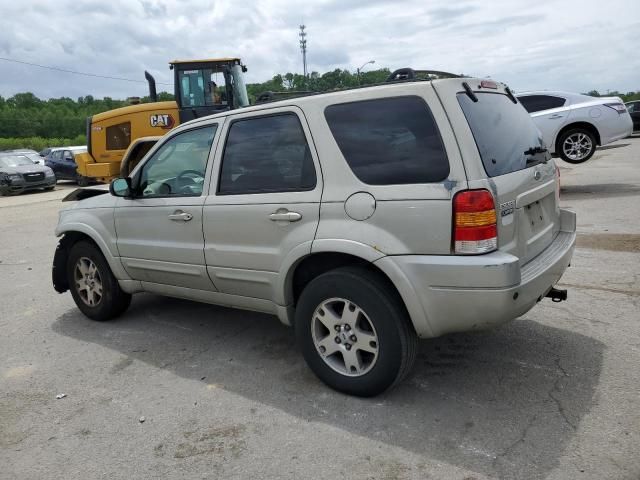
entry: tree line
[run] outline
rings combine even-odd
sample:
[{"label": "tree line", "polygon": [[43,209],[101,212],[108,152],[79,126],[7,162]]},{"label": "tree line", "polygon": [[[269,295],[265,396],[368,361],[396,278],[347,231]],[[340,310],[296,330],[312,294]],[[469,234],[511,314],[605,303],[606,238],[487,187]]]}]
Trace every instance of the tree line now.
[{"label": "tree line", "polygon": [[[99,99],[89,95],[73,99],[66,97],[44,100],[26,91],[7,98],[0,97],[0,149],[30,147],[67,145],[85,143],[86,117],[102,112],[127,105],[127,101],[106,97]],[[359,74],[346,70],[336,69],[325,73],[312,72],[308,77],[295,73],[279,74],[266,82],[247,84],[247,90],[252,104],[260,94],[268,91],[275,92],[322,92],[384,82],[390,73],[388,69],[369,70]],[[629,92],[625,94],[618,92],[609,92],[606,96],[619,96],[625,101],[640,99],[640,92]],[[174,95],[162,91],[159,95],[159,100],[172,100]],[[594,90],[586,94],[600,97],[599,92]],[[150,101],[150,97],[144,97],[140,100],[144,103]]]}]

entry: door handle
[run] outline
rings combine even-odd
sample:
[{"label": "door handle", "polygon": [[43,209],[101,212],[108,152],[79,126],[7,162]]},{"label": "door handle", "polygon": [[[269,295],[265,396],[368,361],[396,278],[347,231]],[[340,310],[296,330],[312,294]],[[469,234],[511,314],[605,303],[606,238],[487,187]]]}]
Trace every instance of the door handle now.
[{"label": "door handle", "polygon": [[563,115],[558,114],[554,114],[550,116],[549,119],[554,119],[563,118]]},{"label": "door handle", "polygon": [[299,221],[302,217],[301,213],[296,212],[284,211],[285,212],[280,212],[270,213],[269,217],[271,221],[285,221],[294,222]]},{"label": "door handle", "polygon": [[192,220],[193,216],[192,214],[178,210],[172,214],[168,215],[168,218],[173,221],[184,221],[184,222]]}]

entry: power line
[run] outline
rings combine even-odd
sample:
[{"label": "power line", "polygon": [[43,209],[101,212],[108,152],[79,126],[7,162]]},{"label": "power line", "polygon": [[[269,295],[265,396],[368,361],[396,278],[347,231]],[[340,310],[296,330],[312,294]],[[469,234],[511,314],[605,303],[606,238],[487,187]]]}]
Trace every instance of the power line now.
[{"label": "power line", "polygon": [[[0,57],[0,60],[15,63],[47,69],[61,72],[92,77],[123,81],[131,82],[136,83],[147,83],[146,81],[140,80],[96,74],[84,72],[75,71],[52,66],[48,66],[2,57]],[[157,82],[158,84],[167,85],[171,85],[173,84],[161,82]]]}]

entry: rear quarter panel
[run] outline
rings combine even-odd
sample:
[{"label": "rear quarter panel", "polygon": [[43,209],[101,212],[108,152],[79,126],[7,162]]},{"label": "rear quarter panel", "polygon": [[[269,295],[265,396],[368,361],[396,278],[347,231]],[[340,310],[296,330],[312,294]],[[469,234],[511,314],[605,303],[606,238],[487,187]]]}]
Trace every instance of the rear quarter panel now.
[{"label": "rear quarter panel", "polygon": [[[449,254],[451,242],[451,199],[455,192],[466,187],[466,177],[456,139],[447,116],[430,83],[407,83],[402,89],[395,85],[346,92],[326,98],[320,97],[302,107],[309,122],[321,163],[325,187],[323,192],[319,226],[316,235],[316,241],[335,239],[358,243],[386,255],[410,254]],[[325,119],[324,111],[329,105],[388,97],[419,96],[427,103],[438,127],[450,165],[450,175],[444,182],[423,184],[393,185],[368,185],[359,180],[349,167],[338,146]],[[354,220],[345,212],[345,201],[356,192],[365,192],[375,197],[375,212],[365,220]]]}]

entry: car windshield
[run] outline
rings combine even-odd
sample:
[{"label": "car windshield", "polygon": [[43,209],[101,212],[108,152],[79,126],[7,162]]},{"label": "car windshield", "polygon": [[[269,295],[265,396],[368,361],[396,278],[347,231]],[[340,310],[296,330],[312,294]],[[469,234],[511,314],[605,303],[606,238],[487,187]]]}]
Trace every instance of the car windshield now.
[{"label": "car windshield", "polygon": [[464,93],[458,94],[458,101],[463,111],[471,129],[488,177],[493,177],[506,174],[527,168],[548,160],[549,155],[545,148],[541,135],[526,110],[520,104],[514,104],[505,94],[476,92],[477,101],[475,102]]},{"label": "car windshield", "polygon": [[6,156],[0,156],[0,165],[7,167],[14,167],[26,165],[33,165],[34,162],[24,155],[8,155]]},{"label": "car windshield", "polygon": [[37,153],[24,153],[26,154],[22,154],[27,157],[35,163],[39,163],[42,159]]}]

